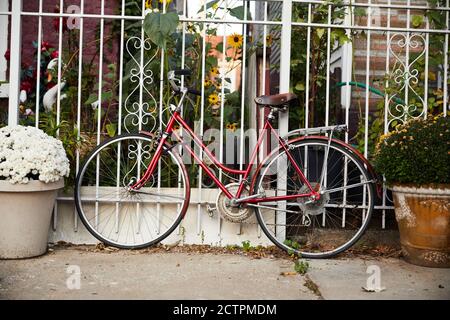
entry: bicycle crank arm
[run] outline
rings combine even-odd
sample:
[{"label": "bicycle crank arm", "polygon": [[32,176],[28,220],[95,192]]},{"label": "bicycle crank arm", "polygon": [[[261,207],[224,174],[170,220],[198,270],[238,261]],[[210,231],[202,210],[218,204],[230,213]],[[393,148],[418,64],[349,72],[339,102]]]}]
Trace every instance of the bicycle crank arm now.
[{"label": "bicycle crank arm", "polygon": [[250,196],[244,197],[237,199],[234,200],[235,203],[239,203],[244,202],[251,199],[258,198],[263,196],[263,194],[254,194],[256,195],[252,195]]}]

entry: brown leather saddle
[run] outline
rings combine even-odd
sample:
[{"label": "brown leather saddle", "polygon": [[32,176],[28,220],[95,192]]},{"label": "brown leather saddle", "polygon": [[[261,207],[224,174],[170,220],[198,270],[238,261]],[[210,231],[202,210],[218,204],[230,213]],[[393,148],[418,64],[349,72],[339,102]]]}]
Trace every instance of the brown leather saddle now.
[{"label": "brown leather saddle", "polygon": [[298,97],[293,93],[282,93],[284,94],[268,95],[260,96],[255,98],[255,103],[261,107],[268,107],[276,109],[286,109],[295,102],[298,102]]}]

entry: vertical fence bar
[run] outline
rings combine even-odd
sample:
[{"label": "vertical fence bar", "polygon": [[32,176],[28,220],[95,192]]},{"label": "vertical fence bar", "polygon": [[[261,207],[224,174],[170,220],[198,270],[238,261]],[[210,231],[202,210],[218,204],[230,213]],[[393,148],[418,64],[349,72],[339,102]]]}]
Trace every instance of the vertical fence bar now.
[{"label": "vertical fence bar", "polygon": [[[449,35],[447,32],[444,37],[445,37],[444,46],[444,71],[443,92],[443,110],[444,116],[447,116],[448,93],[448,61],[449,39]],[[445,14],[446,18],[446,30],[450,29],[449,28],[449,11],[447,10]],[[450,1],[448,0],[446,2],[447,9],[450,5]]]},{"label": "vertical fence bar", "polygon": [[21,33],[22,25],[21,19],[22,5],[22,0],[12,0],[11,5],[11,35],[15,35],[10,37],[10,56],[9,95],[8,118],[8,125],[14,125],[18,124],[19,118],[19,105],[21,65],[21,39],[22,31]]},{"label": "vertical fence bar", "polygon": [[[140,74],[139,79],[140,83],[139,90],[139,119],[138,130],[141,131],[142,129],[143,117],[145,116],[143,100],[143,89],[144,83],[145,63],[144,58],[145,40],[145,32],[143,26],[145,15],[146,6],[145,1],[141,1],[141,15],[142,19],[141,24],[141,32],[140,39],[141,43],[140,50]],[[140,229],[141,211],[140,204],[139,201],[136,205],[136,234],[140,234]],[[141,173],[141,143],[140,141],[138,146],[137,167],[137,176],[139,180]],[[158,196],[157,207],[157,234],[159,234],[160,227],[159,225],[160,221],[159,212],[160,203]],[[160,190],[160,164],[158,167],[158,194]],[[163,3],[163,11],[165,14],[165,9],[166,1],[164,0]],[[161,84],[163,90],[163,81]],[[161,63],[162,67],[163,69],[163,63]]]},{"label": "vertical fence bar", "polygon": [[37,52],[37,58],[36,75],[37,73],[36,82],[36,96],[35,119],[35,125],[37,129],[39,126],[39,120],[40,96],[41,64],[41,57],[42,35],[42,1],[44,0],[39,0],[39,6],[38,29]]},{"label": "vertical fence bar", "polygon": [[[310,56],[311,28],[308,24],[307,31],[307,37],[306,42],[307,40],[306,59],[306,72],[305,95],[305,129],[309,128],[309,99],[310,91],[309,93],[310,87]],[[308,2],[307,20],[309,25],[311,22],[311,18],[312,4]],[[305,156],[305,171],[307,175],[307,161],[308,159]],[[281,79],[284,79],[281,75],[281,67],[280,70],[280,87],[281,85]],[[282,52],[283,55],[283,49]]]},{"label": "vertical fence bar", "polygon": [[[308,25],[307,29],[306,46],[307,46],[306,53],[306,59],[305,94],[305,123],[304,127],[305,129],[309,128],[309,111],[310,89],[310,62],[311,56],[310,52],[311,48],[311,32],[312,30],[310,25],[312,21],[312,4],[308,2],[307,19]],[[307,179],[308,177],[308,146],[306,145],[304,153],[304,173]],[[302,223],[306,222],[305,221],[305,215],[302,216]]]},{"label": "vertical fence bar", "polygon": [[[290,88],[290,62],[291,56],[292,14],[292,10],[293,4],[292,0],[285,0],[282,4],[282,21],[280,65],[280,93],[288,92]],[[288,133],[289,118],[287,113],[279,113],[279,131],[281,137]],[[286,190],[287,184],[287,180],[286,175],[282,177],[278,177],[277,185],[279,190]],[[278,219],[280,219],[281,223],[284,223],[286,219],[286,213],[283,213],[278,216],[275,212],[275,225],[278,224]],[[282,239],[285,238],[286,230],[279,232],[279,230],[275,229],[276,236]],[[277,205],[282,209],[286,209],[286,201]],[[278,167],[283,166],[282,163],[277,163]],[[307,57],[307,65],[310,63]],[[310,31],[310,27],[308,27],[308,34]],[[309,4],[309,8],[311,8],[311,4]],[[286,163],[283,164],[286,168]],[[308,74],[306,78],[309,78]]]},{"label": "vertical fence bar", "polygon": [[[409,88],[411,74],[410,76],[410,72],[409,60],[410,48],[410,39],[411,39],[409,31],[406,32],[405,51],[405,76],[405,100],[405,105],[407,112],[406,111],[404,117],[403,121],[406,121],[409,115],[408,113],[409,107],[409,92],[410,86]],[[410,27],[410,10],[409,8],[410,4],[410,0],[408,0],[407,3],[408,8],[407,9],[407,19],[406,26],[409,30]]]},{"label": "vertical fence bar", "polygon": [[[351,80],[351,75],[352,65],[349,66],[351,68],[345,67],[343,71],[344,72],[343,77],[345,77],[343,80],[347,82],[346,88],[344,93],[345,97],[344,107],[345,109],[345,124],[349,127],[349,113],[351,105],[351,96],[352,92],[349,83]],[[346,209],[347,193],[347,189],[343,189],[343,200],[342,219],[342,223],[341,227],[344,228],[346,223]],[[345,23],[350,22],[351,25],[353,22],[353,8],[350,2],[346,8],[346,14]],[[346,156],[344,159],[344,187],[346,187],[348,180],[348,159]],[[345,142],[348,143],[349,141],[349,133],[346,129],[344,137]],[[346,31],[347,36],[351,36],[350,30],[348,28]],[[347,44],[343,51],[346,53],[349,51]],[[343,55],[348,59],[348,54]],[[354,51],[352,46],[350,51]],[[353,57],[352,52],[349,57]]]},{"label": "vertical fence bar", "polygon": [[[61,94],[62,78],[61,80],[62,74],[62,51],[63,29],[63,25],[64,21],[62,15],[65,12],[63,11],[64,5],[64,0],[60,0],[59,6],[60,6],[59,14],[60,14],[59,18],[58,51],[59,49],[58,61],[57,78],[58,76],[57,85],[58,89],[57,93],[56,108],[56,121],[57,127],[60,123],[61,113]],[[59,128],[57,131],[57,136],[59,136]]]},{"label": "vertical fence bar", "polygon": [[[369,111],[370,95],[369,87],[370,79],[370,63],[371,41],[371,32],[369,29],[367,32],[367,39],[366,43],[367,47],[366,54],[366,87],[365,106],[364,117],[365,115],[364,124],[365,129],[364,132],[364,155],[366,159],[368,156],[368,148],[369,126],[369,115],[370,109]],[[368,7],[367,24],[368,27],[371,27],[371,21],[372,17],[371,15],[372,11],[372,7]],[[365,184],[363,188],[364,189],[363,194],[363,206],[365,206],[367,198],[367,187]],[[364,221],[366,217],[366,210],[363,208],[362,215]],[[371,0],[368,0],[368,4],[371,5]]]},{"label": "vertical fence bar", "polygon": [[[429,74],[428,76],[429,68],[429,37],[430,35],[428,31],[425,35],[425,69],[424,90],[424,104],[423,106],[424,110],[423,111],[425,120],[427,118],[428,108],[428,90]],[[427,31],[430,28],[429,23],[428,15],[425,15],[426,27]]]},{"label": "vertical fence bar", "polygon": [[[84,19],[85,18],[81,17],[79,27],[79,54],[78,77],[78,85],[77,108],[77,139],[80,139],[81,123],[81,109],[82,103],[81,99],[82,91],[81,92],[82,84],[83,60],[83,52],[84,30]],[[80,164],[80,155],[79,150],[80,149],[76,148],[76,173],[77,175],[79,170]],[[77,232],[78,228],[78,218],[76,209],[74,209],[74,231]],[[84,0],[80,0],[80,11],[83,16],[84,13]]]},{"label": "vertical fence bar", "polygon": [[[205,88],[204,81],[206,73],[206,42],[207,30],[209,26],[207,23],[203,23],[203,31],[202,51],[201,84],[201,101],[199,131],[199,136],[203,141],[204,119],[204,114],[205,100],[204,96],[205,92]],[[198,194],[197,217],[197,235],[200,235],[201,231],[202,203],[202,169],[199,165],[198,180]],[[203,7],[203,14],[206,18],[207,4],[205,0]],[[199,157],[200,161],[203,161],[203,152],[201,148],[199,148]]]},{"label": "vertical fence bar", "polygon": [[[262,71],[262,82],[260,95],[266,95],[266,78],[267,56],[267,24],[264,24],[263,29],[263,48]],[[267,133],[261,130],[263,129],[265,117],[264,109],[258,107],[259,117],[259,127],[263,136]],[[264,15],[263,19],[266,23],[268,19],[268,1],[266,1],[264,5]],[[259,152],[260,162],[262,162],[264,158],[264,153],[265,147],[261,144]],[[261,227],[258,223],[257,230],[257,235],[259,239],[261,236]],[[265,138],[268,138],[267,134]]]},{"label": "vertical fence bar", "polygon": [[[390,64],[390,42],[391,32],[387,31],[386,36],[386,58],[385,71],[386,75],[389,74]],[[384,101],[384,134],[388,133],[388,122],[389,102],[389,98],[388,94],[385,94]],[[387,189],[385,183],[383,183],[382,207],[386,207]],[[387,23],[386,25],[388,30],[390,30],[391,8],[387,8]],[[385,229],[385,219],[386,211],[384,208],[382,211],[382,228]],[[385,82],[385,90],[389,89],[389,82],[387,79]],[[391,0],[388,0],[388,5],[391,5]],[[383,181],[385,182],[384,176]]]},{"label": "vertical fence bar", "polygon": [[[224,116],[225,98],[224,100],[225,94],[225,83],[224,81],[225,77],[225,73],[221,69],[221,89],[220,112],[220,125],[219,152],[220,162],[223,163],[224,161],[224,152],[223,148],[224,140]],[[227,39],[226,32],[227,34],[227,25],[223,23],[222,51],[222,67],[226,66]],[[217,229],[220,242],[222,218],[220,213],[217,213]],[[223,170],[219,168],[219,180],[223,183]],[[227,12],[228,8],[228,0],[224,0],[224,12]],[[225,18],[226,14],[222,17]]]},{"label": "vertical fence bar", "polygon": [[[244,129],[245,123],[245,101],[246,91],[245,93],[246,87],[246,69],[247,47],[247,23],[244,23],[243,28],[243,53],[241,65],[241,84],[242,82],[241,88],[242,92],[241,93],[241,119],[240,130],[241,128],[240,135],[240,149],[239,151],[240,155],[239,166],[240,170],[244,170],[243,169],[245,158],[244,159],[245,148],[244,150],[245,142],[245,138],[244,134],[245,128]],[[244,10],[244,19],[247,20],[247,16],[248,4],[246,0],[243,0]],[[242,223],[239,223],[239,230],[238,234],[241,234],[242,228]],[[240,183],[242,177],[240,175]]]},{"label": "vertical fence bar", "polygon": [[[327,42],[326,63],[327,67],[326,68],[326,88],[325,119],[325,126],[329,126],[329,109],[330,87],[330,66],[331,44],[331,28],[327,28]],[[324,186],[326,189],[327,183],[326,157],[324,158],[324,165],[323,163],[324,169]],[[327,17],[327,21],[328,25],[331,25],[331,7],[330,3],[327,7],[328,11]],[[326,209],[324,209],[322,216],[322,226],[325,227],[326,221]],[[326,135],[328,136],[328,132]]]},{"label": "vertical fence bar", "polygon": [[[117,123],[118,131],[118,135],[121,135],[122,131],[122,115],[123,93],[123,70],[124,48],[124,40],[125,20],[122,17],[121,21],[120,51],[119,72],[119,80],[118,113],[118,125]],[[116,196],[119,197],[120,187],[120,179],[121,147],[121,141],[118,144],[117,156],[116,181]],[[120,203],[118,200],[115,205],[114,230],[118,234],[120,227],[119,225],[120,221],[119,211],[120,207]],[[125,0],[122,0],[121,11],[121,16],[123,17],[125,14]]]},{"label": "vertical fence bar", "polygon": [[[59,19],[58,42],[58,48],[59,56],[58,54],[57,73],[57,85],[58,91],[57,89],[56,106],[56,125],[59,126],[61,117],[61,99],[62,81],[61,76],[62,78],[62,49],[63,27],[63,23],[64,21],[62,16],[63,12],[64,4],[64,0],[60,0],[59,4],[60,8],[59,13]],[[57,226],[58,208],[58,201],[55,201],[54,209],[53,214],[53,230],[56,230]],[[56,132],[56,134],[59,138],[59,127]]]},{"label": "vertical fence bar", "polygon": [[[187,23],[183,21],[182,26],[182,55],[181,68],[184,69],[185,67],[185,63],[186,41],[186,31]],[[183,0],[183,5],[182,3],[183,8],[182,11],[185,18],[188,16],[187,11],[187,0]],[[178,188],[180,191],[180,182],[182,179],[182,173],[179,169],[178,176]],[[181,233],[183,221],[178,225],[177,231],[177,235],[181,235]],[[179,150],[178,148],[180,156],[182,156],[183,151],[183,147],[180,142]],[[184,75],[181,79],[181,87],[185,87],[185,82]],[[180,136],[182,139],[183,135],[183,128],[184,127],[180,126]],[[181,114],[184,115],[184,106],[181,106]],[[180,209],[180,205],[177,205],[178,210]]]},{"label": "vertical fence bar", "polygon": [[[98,95],[98,102],[97,109],[98,107],[97,120],[97,145],[99,145],[101,141],[101,118],[102,100],[103,62],[104,26],[104,0],[101,0],[101,7],[100,30],[100,47],[99,58]],[[98,196],[100,173],[99,175],[100,167],[100,154],[97,154],[96,161],[96,191],[95,214],[95,227],[98,228],[99,218],[98,206],[99,206],[98,200]]]}]

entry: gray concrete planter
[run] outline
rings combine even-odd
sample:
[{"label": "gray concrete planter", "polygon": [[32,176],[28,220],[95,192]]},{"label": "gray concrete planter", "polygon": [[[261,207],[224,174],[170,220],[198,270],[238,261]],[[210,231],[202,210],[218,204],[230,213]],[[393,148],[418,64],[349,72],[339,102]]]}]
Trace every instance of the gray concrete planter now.
[{"label": "gray concrete planter", "polygon": [[12,184],[7,181],[0,180],[0,259],[6,259],[25,258],[37,256],[44,254],[47,250],[48,236],[53,206],[59,189],[63,188],[64,184],[64,178],[54,183],[44,183],[40,181],[31,181],[26,184]]}]

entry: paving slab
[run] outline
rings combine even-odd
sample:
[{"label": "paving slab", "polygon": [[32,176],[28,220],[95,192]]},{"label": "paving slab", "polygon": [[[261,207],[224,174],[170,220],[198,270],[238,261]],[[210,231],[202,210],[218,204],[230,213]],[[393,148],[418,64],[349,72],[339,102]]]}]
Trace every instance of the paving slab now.
[{"label": "paving slab", "polygon": [[[412,265],[401,259],[393,258],[369,259],[351,258],[349,259],[323,260],[315,260],[310,263],[311,267],[308,272],[310,279],[318,285],[321,294],[324,299],[382,299],[386,300],[405,299],[409,300],[416,299],[450,299],[450,269],[440,268],[428,268]],[[367,292],[363,287],[370,290]]]},{"label": "paving slab", "polygon": [[[217,255],[213,254],[159,253],[144,254],[127,251],[113,252],[109,254],[102,252],[86,252],[65,248],[35,259],[0,261],[0,299],[7,299],[318,299],[317,295],[304,286],[305,280],[301,275],[283,276],[279,273],[293,271],[293,261],[282,259],[254,259],[244,256],[227,254]],[[78,266],[80,273],[80,289],[68,289],[67,282],[71,288],[76,287],[77,282],[72,276],[76,275]]]},{"label": "paving slab", "polygon": [[[142,253],[130,251],[100,252],[70,248],[56,249],[55,251],[37,258],[20,260],[0,260],[0,299],[225,299],[306,299],[310,300],[323,299],[450,299],[450,269],[434,269],[415,266],[395,258],[375,258],[359,257],[319,260],[308,260],[309,268],[305,276],[293,273],[293,261],[281,258],[265,258],[255,259],[248,256],[236,254],[223,254],[167,252]],[[363,288],[376,289],[377,285],[385,290],[378,292],[366,292]]]}]

